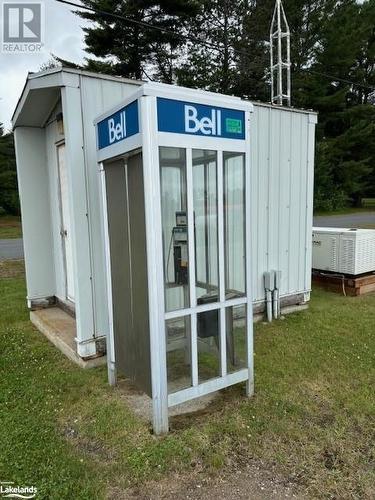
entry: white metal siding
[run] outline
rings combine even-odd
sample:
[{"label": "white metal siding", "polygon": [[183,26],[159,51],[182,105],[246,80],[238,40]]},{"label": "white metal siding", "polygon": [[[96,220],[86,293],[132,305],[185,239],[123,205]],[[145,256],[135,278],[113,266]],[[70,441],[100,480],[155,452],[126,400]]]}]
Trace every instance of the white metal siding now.
[{"label": "white metal siding", "polygon": [[49,188],[46,179],[48,175],[48,167],[45,149],[45,130],[31,127],[16,128],[15,137],[18,181],[21,205],[22,217],[23,242],[25,255],[27,294],[29,300],[54,296],[55,286],[52,237],[51,239],[51,219],[49,205]]},{"label": "white metal siding", "polygon": [[252,219],[253,297],[255,302],[264,301],[264,292],[263,275],[265,271],[278,270],[282,271],[281,288],[281,296],[310,292],[310,282],[307,278],[311,270],[310,262],[311,250],[313,161],[314,125],[310,123],[309,114],[254,104],[254,112],[251,125],[251,147]]}]

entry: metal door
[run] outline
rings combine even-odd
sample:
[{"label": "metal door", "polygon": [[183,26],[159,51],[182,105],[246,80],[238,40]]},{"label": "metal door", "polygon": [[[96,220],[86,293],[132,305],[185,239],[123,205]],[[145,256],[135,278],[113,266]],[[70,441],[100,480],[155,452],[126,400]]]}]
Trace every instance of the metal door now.
[{"label": "metal door", "polygon": [[62,144],[57,147],[58,167],[59,178],[60,218],[61,224],[60,229],[60,233],[62,241],[63,256],[66,288],[66,298],[74,303],[74,272],[73,255],[71,223],[71,212],[69,191],[67,173],[67,168],[65,158],[65,144]]}]

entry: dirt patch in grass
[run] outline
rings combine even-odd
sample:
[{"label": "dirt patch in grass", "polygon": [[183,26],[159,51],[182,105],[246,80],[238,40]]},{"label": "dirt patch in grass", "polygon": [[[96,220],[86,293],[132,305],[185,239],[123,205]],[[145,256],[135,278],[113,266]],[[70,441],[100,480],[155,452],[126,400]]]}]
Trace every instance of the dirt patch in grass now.
[{"label": "dirt patch in grass", "polygon": [[78,452],[88,456],[94,460],[102,463],[104,462],[109,463],[109,462],[113,463],[116,459],[117,455],[114,450],[107,447],[104,443],[90,439],[80,436],[79,432],[74,426],[73,424],[67,426],[63,429],[63,433],[65,437],[70,443],[70,444],[76,448]]},{"label": "dirt patch in grass", "polygon": [[240,467],[233,467],[233,465],[213,474],[206,474],[195,464],[190,473],[181,474],[175,473],[159,481],[150,481],[140,487],[127,489],[122,491],[117,488],[109,488],[106,500],[178,500],[182,499],[203,500],[216,500],[220,499],[231,500],[259,500],[289,498],[305,498],[299,489],[297,484],[290,479],[281,475],[275,471],[273,467],[262,462],[250,459],[247,464]]},{"label": "dirt patch in grass", "polygon": [[18,278],[24,276],[25,272],[24,260],[6,260],[4,261],[0,261],[0,278]]},{"label": "dirt patch in grass", "polygon": [[243,387],[239,386],[234,386],[229,389],[225,389],[218,392],[215,395],[205,406],[194,411],[188,412],[170,416],[169,420],[170,432],[184,431],[190,428],[193,420],[195,426],[204,426],[209,420],[211,415],[214,415],[219,418],[220,414],[224,414],[227,409],[232,405],[236,405],[240,401],[246,401]]},{"label": "dirt patch in grass", "polygon": [[[169,409],[170,425],[171,430],[183,429],[185,420],[190,425],[191,419],[199,420],[200,416],[208,415],[219,408],[222,395],[218,391],[186,402],[175,406]],[[141,391],[128,379],[121,379],[120,377],[115,390],[117,395],[131,411],[150,426],[152,421],[152,402],[151,398]]]}]

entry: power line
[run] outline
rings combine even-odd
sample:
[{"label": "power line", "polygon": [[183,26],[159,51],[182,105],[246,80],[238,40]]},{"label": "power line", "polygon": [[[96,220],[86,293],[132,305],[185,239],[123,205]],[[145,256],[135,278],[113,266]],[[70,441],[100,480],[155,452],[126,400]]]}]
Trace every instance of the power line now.
[{"label": "power line", "polygon": [[[54,0],[60,3],[68,5],[79,9],[83,9],[91,12],[97,14],[110,17],[127,22],[127,23],[139,26],[144,28],[156,30],[165,34],[168,34],[182,40],[188,41],[219,52],[221,52],[225,49],[212,43],[187,35],[180,33],[158,26],[153,25],[145,21],[140,21],[115,13],[77,4],[68,0]],[[351,85],[374,91],[375,87],[345,79],[332,75],[311,70],[307,68],[300,68],[299,71],[315,74],[331,80],[337,81]],[[233,53],[244,56],[250,60],[251,60],[250,55],[246,52],[236,49],[232,47]]]},{"label": "power line", "polygon": [[350,80],[338,77],[337,76],[319,72],[314,70],[311,70],[307,68],[301,68],[300,70],[308,73],[317,75],[318,76],[322,76],[330,79],[335,81],[339,81],[343,83],[347,83],[347,84],[361,87],[370,90],[374,91],[375,90],[375,86],[371,86],[354,82]]},{"label": "power line", "polygon": [[[182,39],[220,52],[224,51],[224,47],[220,47],[210,42],[205,41],[189,35],[185,35],[162,27],[153,25],[145,21],[136,20],[122,15],[99,9],[95,9],[95,8],[77,4],[68,0],[56,0],[57,2],[75,7],[75,8],[84,9],[97,14],[110,17],[124,21],[128,23],[143,27],[149,29],[157,30],[162,33],[170,35],[174,37]],[[248,57],[247,53],[234,48],[233,51],[237,53]]]},{"label": "power line", "polygon": [[148,80],[152,81],[153,83],[155,80],[153,78],[152,79],[142,67],[141,70]]}]

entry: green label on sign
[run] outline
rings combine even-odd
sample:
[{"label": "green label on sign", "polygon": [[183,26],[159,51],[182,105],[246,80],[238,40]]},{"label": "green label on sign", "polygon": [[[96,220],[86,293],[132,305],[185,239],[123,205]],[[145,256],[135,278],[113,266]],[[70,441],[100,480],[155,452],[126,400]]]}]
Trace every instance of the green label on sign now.
[{"label": "green label on sign", "polygon": [[225,124],[226,126],[226,132],[232,133],[236,133],[241,134],[242,132],[242,122],[240,119],[226,118]]}]

